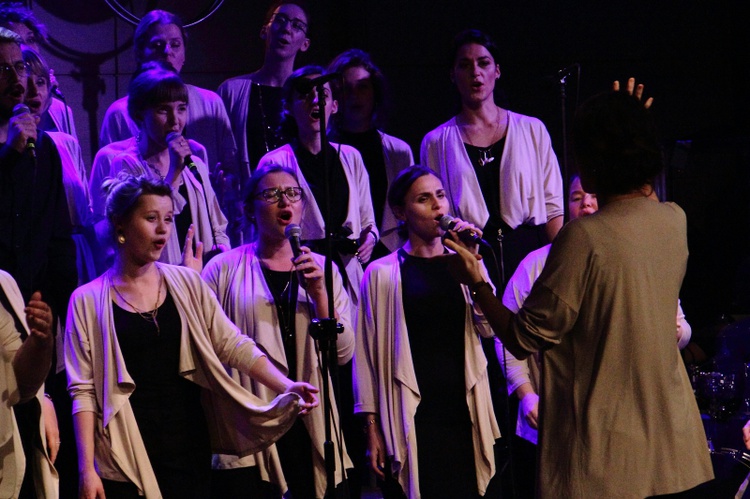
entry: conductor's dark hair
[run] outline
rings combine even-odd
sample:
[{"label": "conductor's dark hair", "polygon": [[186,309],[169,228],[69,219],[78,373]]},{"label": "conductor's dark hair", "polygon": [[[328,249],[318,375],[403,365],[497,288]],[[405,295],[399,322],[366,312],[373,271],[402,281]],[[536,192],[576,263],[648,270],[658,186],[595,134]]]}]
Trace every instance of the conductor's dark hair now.
[{"label": "conductor's dark hair", "polygon": [[656,126],[650,111],[644,107],[640,100],[624,91],[611,91],[596,95],[583,103],[576,113],[573,125],[573,142],[576,160],[583,179],[592,182],[591,187],[599,197],[605,197],[632,192],[646,185],[653,185],[654,178],[660,173],[663,167],[663,157]]}]

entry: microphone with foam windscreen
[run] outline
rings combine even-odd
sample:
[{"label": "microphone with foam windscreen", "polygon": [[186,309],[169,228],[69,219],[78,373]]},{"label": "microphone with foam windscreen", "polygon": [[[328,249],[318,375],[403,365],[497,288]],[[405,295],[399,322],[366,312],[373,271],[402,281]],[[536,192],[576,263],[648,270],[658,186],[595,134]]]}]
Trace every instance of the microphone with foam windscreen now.
[{"label": "microphone with foam windscreen", "polygon": [[[30,114],[31,112],[28,106],[22,103],[18,103],[13,109],[13,116],[19,116],[25,114]],[[26,144],[25,148],[34,159],[36,157],[35,138],[29,137]]]},{"label": "microphone with foam windscreen", "polygon": [[301,247],[301,227],[296,224],[291,224],[286,227],[285,232],[285,236],[289,240],[295,259],[302,254]]},{"label": "microphone with foam windscreen", "polygon": [[[490,245],[471,229],[464,229],[457,233],[459,237],[465,244],[481,244],[487,246]],[[450,215],[446,214],[438,218],[439,226],[445,231],[454,230],[457,223],[456,219]]]}]

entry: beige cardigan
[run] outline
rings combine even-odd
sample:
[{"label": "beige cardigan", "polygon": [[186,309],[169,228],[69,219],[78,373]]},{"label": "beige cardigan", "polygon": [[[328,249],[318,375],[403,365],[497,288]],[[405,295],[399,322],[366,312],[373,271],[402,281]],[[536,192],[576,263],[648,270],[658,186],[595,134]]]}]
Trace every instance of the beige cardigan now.
[{"label": "beige cardigan", "polygon": [[[372,263],[367,267],[362,284],[360,305],[356,328],[356,343],[354,361],[354,409],[355,413],[374,413],[378,415],[387,453],[392,462],[392,470],[409,499],[420,499],[418,477],[418,452],[414,418],[421,398],[414,369],[402,302],[402,286],[398,253],[395,252]],[[478,336],[491,337],[492,332],[485,318],[473,307],[467,286],[461,286],[466,300],[465,327],[465,368],[466,402],[471,418],[477,485],[480,496],[485,494],[490,479],[495,475],[494,442],[500,435],[491,401],[486,359]]]},{"label": "beige cardigan", "polygon": [[[278,368],[285,374],[289,373],[284,346],[279,331],[278,313],[258,260],[254,251],[255,245],[246,245],[220,255],[209,262],[203,272],[203,277],[217,294],[219,301],[227,315],[235,322],[242,332],[252,338]],[[322,389],[323,383],[316,344],[307,331],[311,320],[308,308],[312,303],[300,285],[295,315],[296,349],[298,357],[297,370],[292,377],[297,380],[308,382]],[[287,491],[286,483],[275,446],[271,446],[262,453],[240,458],[233,456],[215,456],[214,467],[218,469],[227,469],[259,465],[262,479],[279,484],[282,491]],[[350,303],[339,273],[334,265],[334,304],[340,315],[339,320],[345,330],[337,338],[338,365],[344,364],[352,358],[354,351],[354,335],[350,313]],[[323,442],[325,438],[325,413],[318,408],[308,415],[303,420],[312,441],[314,470],[317,498],[325,495],[326,481]],[[340,433],[337,405],[332,397],[333,414],[331,431],[337,463],[335,480],[337,485],[343,480],[343,474],[337,458],[342,448],[345,468],[353,467],[343,444],[337,437]],[[232,368],[231,375],[251,392],[266,400],[273,399],[273,394],[268,388]],[[320,255],[313,254],[320,267],[325,263]],[[335,393],[329,379],[330,394]]]},{"label": "beige cardigan", "polygon": [[[165,278],[167,288],[175,302],[181,318],[182,336],[180,358],[180,375],[204,387],[202,400],[210,435],[213,452],[245,455],[260,451],[273,443],[291,427],[297,415],[299,397],[295,394],[282,394],[269,403],[247,392],[227,374],[222,362],[247,373],[263,353],[229,321],[211,292],[195,271],[186,268],[157,263]],[[108,272],[94,281],[77,289],[71,298],[66,329],[65,356],[69,391],[73,400],[73,413],[87,411],[96,413],[95,458],[99,473],[105,479],[133,482],[148,499],[162,497],[154,475],[129,402],[129,396],[136,387],[126,368],[115,334],[110,293],[111,280]]]},{"label": "beige cardigan", "polygon": [[[26,458],[21,443],[17,425],[12,407],[19,402],[20,396],[12,363],[15,354],[22,344],[21,338],[16,330],[0,330],[0,499],[17,497],[21,487],[25,471]],[[47,452],[47,446],[41,407],[44,395],[44,389],[42,386],[35,397],[39,418],[39,429],[41,437],[41,448],[37,448],[31,458],[37,461],[39,474],[33,477],[38,497],[53,499],[59,497],[58,476]],[[16,315],[28,333],[25,318],[23,298],[13,278],[7,273],[0,269],[0,285],[12,307],[11,313]]]}]

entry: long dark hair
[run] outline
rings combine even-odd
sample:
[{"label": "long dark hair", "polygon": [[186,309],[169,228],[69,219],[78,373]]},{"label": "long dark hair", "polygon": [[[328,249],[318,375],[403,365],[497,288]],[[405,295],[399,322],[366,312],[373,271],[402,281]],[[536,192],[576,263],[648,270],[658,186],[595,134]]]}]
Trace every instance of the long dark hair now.
[{"label": "long dark hair", "polygon": [[156,63],[153,68],[148,68],[153,64],[150,62],[144,65],[145,70],[131,81],[128,92],[128,115],[140,126],[145,111],[156,107],[162,103],[180,101],[188,103],[188,93],[187,88],[177,73],[161,69]]}]

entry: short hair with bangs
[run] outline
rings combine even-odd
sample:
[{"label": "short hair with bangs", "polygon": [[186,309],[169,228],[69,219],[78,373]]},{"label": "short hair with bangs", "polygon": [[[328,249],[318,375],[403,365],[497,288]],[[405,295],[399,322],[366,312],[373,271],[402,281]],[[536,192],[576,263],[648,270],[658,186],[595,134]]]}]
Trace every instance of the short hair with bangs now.
[{"label": "short hair with bangs", "polygon": [[146,69],[130,82],[128,94],[128,114],[135,122],[141,123],[144,111],[155,108],[161,104],[171,102],[182,101],[188,103],[188,94],[187,87],[176,73],[156,67]]}]

